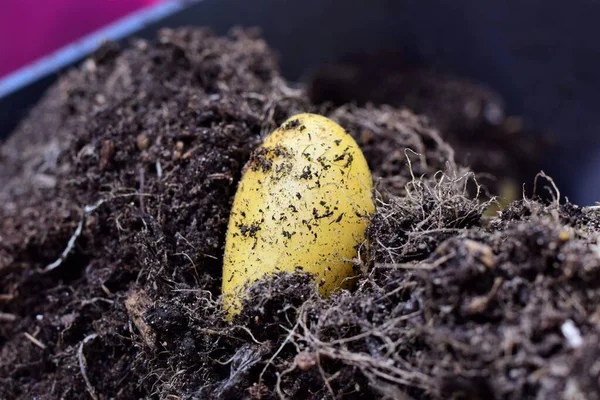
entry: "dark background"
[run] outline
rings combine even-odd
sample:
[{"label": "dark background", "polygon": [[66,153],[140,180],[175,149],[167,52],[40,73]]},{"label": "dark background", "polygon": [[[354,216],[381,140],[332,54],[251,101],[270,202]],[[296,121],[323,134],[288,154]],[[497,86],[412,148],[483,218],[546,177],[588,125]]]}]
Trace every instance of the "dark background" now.
[{"label": "dark background", "polygon": [[[401,51],[475,80],[484,82],[505,97],[508,113],[524,115],[536,130],[554,132],[559,144],[556,151],[547,155],[544,170],[555,178],[564,194],[577,203],[590,204],[600,199],[600,121],[597,110],[600,85],[600,2],[590,0],[566,1],[550,0],[457,0],[449,1],[417,0],[376,0],[362,1],[334,0],[206,0],[189,5],[186,10],[165,19],[162,23],[150,25],[135,36],[152,38],[157,28],[164,26],[209,25],[221,34],[236,25],[261,27],[264,37],[279,53],[283,74],[291,80],[301,80],[322,62],[335,61],[348,53],[381,49]],[[48,85],[56,78],[55,74],[0,100],[0,137],[5,137]]]}]

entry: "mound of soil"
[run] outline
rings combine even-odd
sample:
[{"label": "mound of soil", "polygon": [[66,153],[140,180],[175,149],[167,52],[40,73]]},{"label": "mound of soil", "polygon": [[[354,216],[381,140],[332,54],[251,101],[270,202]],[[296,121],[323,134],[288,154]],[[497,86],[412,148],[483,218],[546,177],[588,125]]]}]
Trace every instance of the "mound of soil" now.
[{"label": "mound of soil", "polygon": [[[0,149],[0,398],[199,398],[340,398],[599,399],[600,304],[600,219],[595,209],[522,199],[492,219],[481,217],[489,204],[472,195],[483,191],[471,169],[456,165],[451,148],[425,118],[392,106],[314,105],[305,91],[290,88],[278,73],[274,56],[265,43],[251,31],[235,31],[228,37],[217,37],[202,29],[163,30],[154,42],[136,41],[127,50],[108,45],[58,82]],[[378,206],[369,228],[366,249],[356,266],[363,271],[357,289],[322,298],[316,292],[308,275],[281,274],[252,286],[242,314],[228,324],[219,301],[222,254],[229,210],[243,166],[264,135],[297,112],[319,112],[339,122],[354,136],[366,155],[378,186]]]},{"label": "mound of soil", "polygon": [[369,53],[349,54],[338,62],[324,65],[311,75],[306,89],[311,101],[317,104],[328,102],[338,105],[353,102],[360,104],[372,103],[379,105],[387,104],[397,107],[405,107],[428,118],[446,141],[456,150],[456,161],[471,168],[480,174],[480,181],[495,193],[512,193],[512,197],[521,197],[521,183],[527,183],[527,192],[531,193],[531,180],[540,171],[543,153],[552,149],[552,140],[548,135],[533,131],[525,118],[508,114],[502,96],[487,86],[455,75],[445,70],[416,59],[409,59],[399,52],[380,51]]}]

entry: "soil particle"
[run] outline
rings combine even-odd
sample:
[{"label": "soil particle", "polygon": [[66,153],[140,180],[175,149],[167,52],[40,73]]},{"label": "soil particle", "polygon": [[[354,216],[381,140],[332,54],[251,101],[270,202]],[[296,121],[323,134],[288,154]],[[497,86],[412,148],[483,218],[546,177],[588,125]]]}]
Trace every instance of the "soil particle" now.
[{"label": "soil particle", "polygon": [[[511,205],[494,218],[481,217],[488,205],[472,193],[484,193],[472,169],[455,164],[455,151],[423,116],[389,106],[314,106],[303,91],[290,88],[278,74],[274,56],[263,41],[251,31],[237,31],[220,38],[203,29],[163,30],[153,42],[137,41],[124,50],[109,44],[59,81],[0,149],[0,398],[121,398],[236,398],[559,399],[597,399],[600,393],[597,363],[600,332],[599,214],[596,209],[525,198]],[[224,235],[235,190],[244,166],[264,136],[293,114],[316,111],[337,121],[355,138],[365,154],[377,183],[377,208],[355,264],[362,274],[355,288],[322,299],[307,273],[280,274],[252,285],[241,313],[229,324],[219,298]],[[315,211],[315,217],[341,218],[325,208]],[[260,225],[247,225],[246,235]]]}]

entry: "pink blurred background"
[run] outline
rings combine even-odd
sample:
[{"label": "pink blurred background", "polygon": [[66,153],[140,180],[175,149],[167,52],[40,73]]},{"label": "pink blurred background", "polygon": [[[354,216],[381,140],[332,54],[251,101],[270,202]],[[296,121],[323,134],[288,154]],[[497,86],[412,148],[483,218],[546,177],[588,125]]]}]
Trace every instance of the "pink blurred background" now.
[{"label": "pink blurred background", "polygon": [[49,54],[67,44],[137,10],[162,1],[163,0],[0,0],[0,78],[41,57]]}]

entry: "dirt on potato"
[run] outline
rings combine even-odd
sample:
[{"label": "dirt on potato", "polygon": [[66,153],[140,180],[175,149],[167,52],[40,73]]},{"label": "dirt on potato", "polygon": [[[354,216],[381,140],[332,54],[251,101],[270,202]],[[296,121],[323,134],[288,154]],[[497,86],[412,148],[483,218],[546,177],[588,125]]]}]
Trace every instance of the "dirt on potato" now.
[{"label": "dirt on potato", "polygon": [[[584,209],[563,201],[549,180],[541,179],[555,199],[545,203],[527,198],[513,203],[494,218],[481,217],[489,206],[477,170],[455,162],[455,154],[465,153],[458,140],[450,147],[439,122],[393,106],[312,103],[306,90],[292,88],[279,74],[274,54],[255,32],[238,30],[224,38],[203,29],[162,30],[154,42],[136,41],[123,50],[109,44],[58,81],[0,149],[0,399],[158,398],[165,399],[379,398],[396,399],[600,399],[600,243],[600,216],[594,207]],[[370,164],[377,187],[377,207],[355,267],[362,273],[356,289],[321,298],[306,274],[281,274],[253,285],[241,315],[226,323],[219,298],[224,237],[230,208],[241,171],[262,138],[290,116],[300,112],[318,112],[336,120],[354,136]],[[484,146],[474,152],[484,160]]]}]

